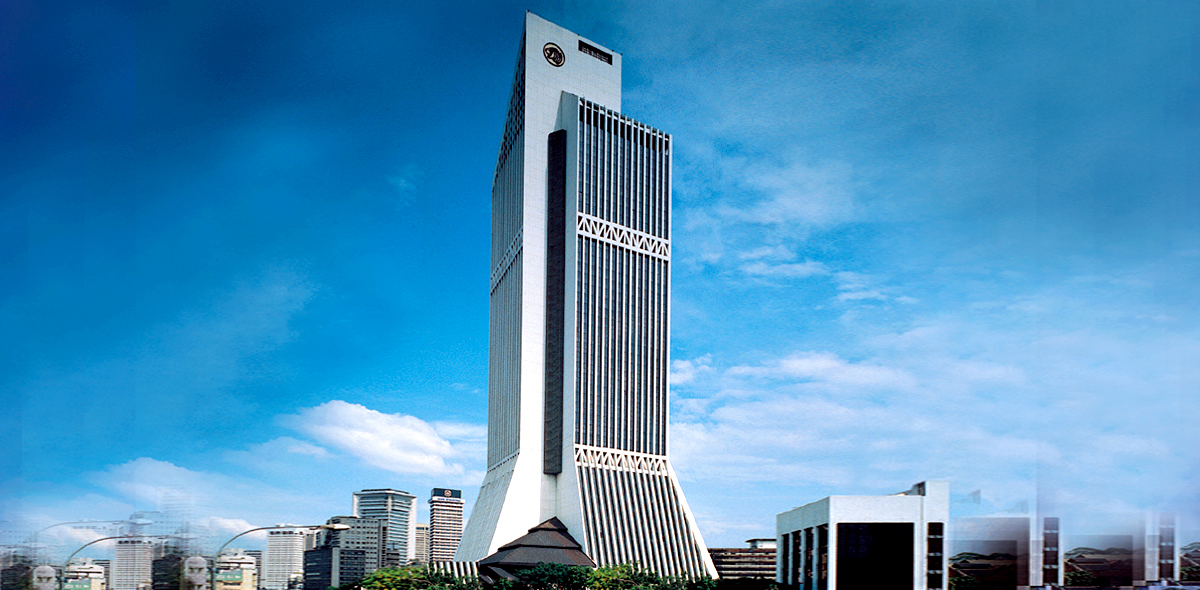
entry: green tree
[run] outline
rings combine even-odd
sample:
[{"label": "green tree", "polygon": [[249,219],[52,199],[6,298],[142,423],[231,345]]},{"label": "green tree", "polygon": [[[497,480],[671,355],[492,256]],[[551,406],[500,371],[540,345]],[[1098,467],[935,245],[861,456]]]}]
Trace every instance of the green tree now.
[{"label": "green tree", "polygon": [[423,590],[429,587],[429,582],[425,574],[425,568],[419,567],[404,567],[400,568],[384,568],[374,571],[360,582],[360,587],[364,590]]},{"label": "green tree", "polygon": [[966,575],[952,576],[949,581],[949,586],[950,590],[977,590],[981,588],[982,584],[976,578]]},{"label": "green tree", "polygon": [[1200,567],[1192,566],[1182,567],[1180,578],[1181,581],[1189,581],[1200,582]]},{"label": "green tree", "polygon": [[669,586],[668,581],[655,573],[643,569],[636,564],[629,563],[617,565],[600,567],[590,571],[588,576],[587,585],[590,590],[623,590],[648,589],[665,590]]},{"label": "green tree", "polygon": [[554,563],[540,563],[535,566],[520,572],[518,576],[521,581],[521,586],[529,590],[586,590],[589,582],[589,568],[581,566],[572,566]]},{"label": "green tree", "polygon": [[[371,573],[359,583],[355,585],[363,590],[481,590],[481,585],[476,577],[459,578],[447,573],[434,570],[421,566],[410,566],[399,568],[384,568]],[[344,587],[338,590],[351,590]]]},{"label": "green tree", "polygon": [[1064,586],[1097,586],[1101,584],[1099,578],[1090,572],[1082,571],[1074,571],[1065,573],[1064,580]]}]

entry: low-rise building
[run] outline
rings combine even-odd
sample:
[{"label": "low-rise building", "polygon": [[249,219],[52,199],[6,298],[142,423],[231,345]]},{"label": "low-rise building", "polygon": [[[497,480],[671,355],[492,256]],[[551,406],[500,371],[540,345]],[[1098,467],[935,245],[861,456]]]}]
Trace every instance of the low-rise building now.
[{"label": "low-rise building", "polygon": [[218,557],[215,575],[215,590],[256,590],[258,585],[257,562],[253,556],[247,554],[245,550],[239,549],[231,549],[225,551]]},{"label": "low-rise building", "polygon": [[739,578],[762,579],[774,579],[776,574],[776,539],[748,539],[748,548],[710,548],[709,552],[720,578],[726,579]]},{"label": "low-rise building", "polygon": [[888,496],[831,496],[777,515],[777,582],[801,590],[852,590],[860,588],[886,588],[890,590],[938,590],[946,587],[945,529],[949,516],[949,483],[944,481],[928,481],[917,484],[907,491]]}]

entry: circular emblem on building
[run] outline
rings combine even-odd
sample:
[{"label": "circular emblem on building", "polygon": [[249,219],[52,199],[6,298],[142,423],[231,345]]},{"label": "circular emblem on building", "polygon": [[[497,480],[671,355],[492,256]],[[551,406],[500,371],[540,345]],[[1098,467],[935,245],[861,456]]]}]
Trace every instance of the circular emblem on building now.
[{"label": "circular emblem on building", "polygon": [[565,62],[565,55],[561,48],[553,43],[546,43],[543,48],[543,54],[547,61],[552,65],[556,67],[562,66]]},{"label": "circular emblem on building", "polygon": [[443,495],[446,497],[450,497],[453,495],[452,494],[451,490],[447,489],[445,491],[444,489]]}]

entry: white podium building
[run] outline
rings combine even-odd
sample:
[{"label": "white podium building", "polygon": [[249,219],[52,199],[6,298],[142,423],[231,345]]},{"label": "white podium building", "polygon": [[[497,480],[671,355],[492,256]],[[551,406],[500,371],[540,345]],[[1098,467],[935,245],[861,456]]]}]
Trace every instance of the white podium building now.
[{"label": "white podium building", "polygon": [[621,114],[621,55],[528,13],[493,181],[488,440],[488,471],[455,559],[477,561],[551,517],[558,517],[591,558],[601,565],[634,562],[666,575],[716,574],[668,459],[668,413],[671,151],[671,136]]}]

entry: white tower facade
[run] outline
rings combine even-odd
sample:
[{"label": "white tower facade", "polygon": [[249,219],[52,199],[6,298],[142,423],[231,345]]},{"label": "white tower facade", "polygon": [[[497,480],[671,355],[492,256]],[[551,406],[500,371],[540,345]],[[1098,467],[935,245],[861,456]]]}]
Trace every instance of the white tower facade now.
[{"label": "white tower facade", "polygon": [[297,529],[268,530],[268,536],[262,585],[265,590],[286,590],[292,580],[302,578],[304,569],[304,551],[308,548],[307,541],[313,534],[309,529]]},{"label": "white tower facade", "polygon": [[463,515],[464,503],[460,489],[433,488],[429,502],[430,520],[428,527],[428,544],[429,560],[434,562],[453,561],[463,535]]},{"label": "white tower facade", "polygon": [[161,555],[161,541],[154,539],[118,539],[112,567],[111,586],[112,590],[139,590],[142,585],[149,585],[152,580],[152,561]]},{"label": "white tower facade", "polygon": [[671,136],[620,114],[622,56],[528,12],[493,183],[488,442],[489,468],[456,559],[479,560],[551,516],[559,518],[597,564],[636,562],[659,573],[677,575],[716,574],[668,459],[668,413],[671,151]]}]

